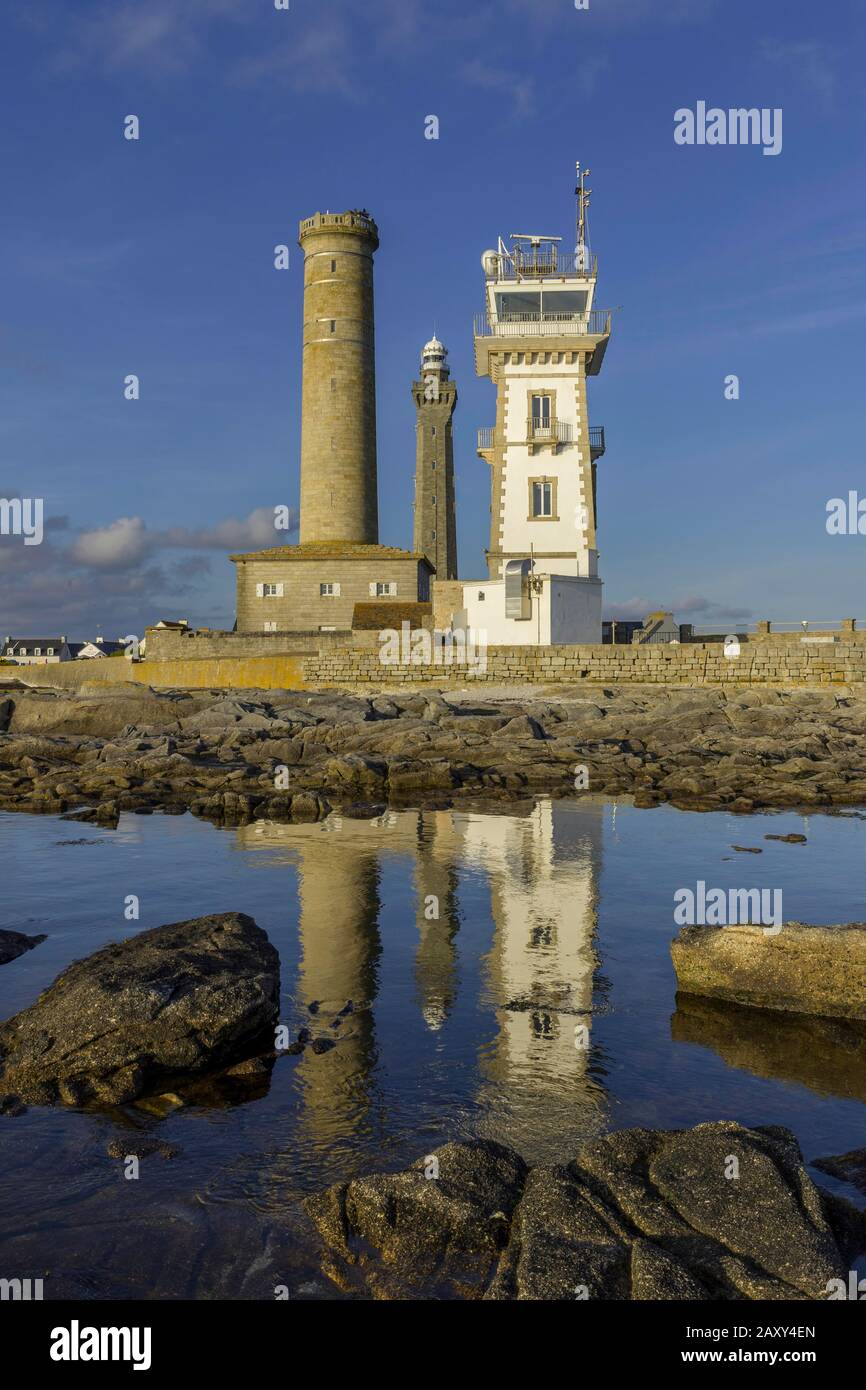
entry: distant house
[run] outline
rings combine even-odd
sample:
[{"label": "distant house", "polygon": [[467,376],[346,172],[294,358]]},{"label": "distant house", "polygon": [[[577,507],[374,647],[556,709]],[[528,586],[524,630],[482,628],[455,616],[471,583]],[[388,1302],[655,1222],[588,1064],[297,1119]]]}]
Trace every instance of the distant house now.
[{"label": "distant house", "polygon": [[161,620],[152,626],[158,630],[189,630],[189,620]]},{"label": "distant house", "polygon": [[76,659],[96,659],[121,655],[125,654],[129,644],[122,640],[110,640],[98,635],[96,639],[79,644],[74,644],[79,648],[76,652]]},{"label": "distant house", "polygon": [[634,639],[634,633],[642,630],[644,625],[642,621],[636,620],[611,619],[602,621],[602,644],[631,644]]},{"label": "distant house", "polygon": [[26,665],[35,664],[52,664],[75,659],[75,649],[78,644],[70,644],[66,636],[35,638],[16,638],[8,636],[4,639],[0,655],[4,660]]},{"label": "distant house", "polygon": [[662,610],[650,613],[644,621],[642,628],[633,634],[632,642],[640,644],[660,644],[679,643],[681,639],[680,626],[675,620],[672,613]]}]

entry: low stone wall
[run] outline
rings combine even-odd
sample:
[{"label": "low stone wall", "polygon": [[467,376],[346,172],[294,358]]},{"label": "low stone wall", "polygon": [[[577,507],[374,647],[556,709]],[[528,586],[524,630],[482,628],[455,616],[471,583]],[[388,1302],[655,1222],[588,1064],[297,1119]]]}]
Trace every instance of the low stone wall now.
[{"label": "low stone wall", "polygon": [[329,650],[333,639],[344,645],[348,634],[296,633],[246,633],[199,631],[184,632],[147,628],[146,633],[146,653],[148,662],[159,661],[215,659],[219,660],[281,655],[315,654],[320,650]]},{"label": "low stone wall", "polygon": [[626,646],[495,647],[487,650],[485,670],[469,665],[382,665],[377,650],[333,650],[301,658],[300,664],[304,683],[310,687],[356,685],[386,687],[408,683],[424,683],[444,687],[478,683],[503,684],[569,682],[704,685],[752,684],[813,686],[862,683],[866,677],[866,644],[840,639],[833,644],[821,645],[792,640],[786,643],[753,641],[744,645],[738,658],[727,658],[718,644],[632,647]]},{"label": "low stone wall", "polygon": [[4,674],[33,686],[55,687],[76,689],[87,683],[137,681],[159,689],[243,688],[250,689],[303,689],[305,685],[299,657],[287,654],[275,654],[268,656],[234,657],[132,662],[124,658],[86,661],[74,661],[51,665],[4,669]]},{"label": "low stone wall", "polygon": [[825,645],[790,638],[787,642],[754,640],[743,645],[738,658],[726,658],[719,644],[624,646],[489,647],[484,670],[470,664],[382,664],[376,632],[351,634],[283,636],[228,634],[191,638],[174,634],[158,644],[158,651],[178,654],[156,660],[150,647],[147,660],[134,663],[122,658],[5,668],[5,675],[32,685],[76,688],[88,682],[140,681],[156,688],[282,688],[363,687],[388,688],[409,683],[453,688],[485,683],[494,685],[562,683],[700,685],[750,684],[808,686],[863,684],[866,679],[866,646],[859,633]]}]

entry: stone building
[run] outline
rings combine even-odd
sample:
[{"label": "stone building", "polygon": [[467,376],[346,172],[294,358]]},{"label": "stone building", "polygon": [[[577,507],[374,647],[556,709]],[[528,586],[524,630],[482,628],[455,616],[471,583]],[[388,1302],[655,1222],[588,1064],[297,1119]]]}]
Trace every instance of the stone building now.
[{"label": "stone building", "polygon": [[375,354],[373,283],[373,256],[380,243],[376,223],[364,210],[318,213],[300,223],[299,239],[304,255],[303,365],[299,543],[231,556],[237,577],[237,632],[272,633],[349,630],[356,604],[372,601],[403,603],[428,602],[433,565],[425,555],[378,544]]},{"label": "stone building", "polygon": [[451,380],[445,346],[434,336],[423,348],[420,379],[412,383],[412,394],[417,413],[414,521],[414,550],[427,555],[435,568],[438,582],[457,578],[457,552],[452,419],[457,400],[457,385]]},{"label": "stone building", "polygon": [[378,600],[385,612],[385,604],[428,602],[432,568],[426,558],[394,547],[343,542],[307,543],[233,555],[237,576],[237,631],[244,632],[341,631],[351,629],[355,605]]}]

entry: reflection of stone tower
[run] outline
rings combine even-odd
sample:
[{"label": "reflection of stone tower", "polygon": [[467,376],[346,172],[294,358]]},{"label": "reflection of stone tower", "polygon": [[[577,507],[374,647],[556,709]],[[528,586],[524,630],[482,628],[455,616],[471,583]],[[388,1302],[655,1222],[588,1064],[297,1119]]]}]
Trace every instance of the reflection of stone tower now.
[{"label": "reflection of stone tower", "polygon": [[[294,1064],[303,1099],[300,1121],[306,1135],[317,1145],[341,1140],[363,1128],[374,1100],[372,1075],[375,1059],[374,1006],[381,944],[379,932],[379,856],[366,824],[331,817],[326,823],[308,825],[252,824],[234,832],[246,849],[280,851],[297,867],[299,948],[297,999],[300,1009],[299,1022],[317,1036],[332,1037],[339,1045],[318,1056],[308,1048]],[[343,1016],[339,1029],[331,1025],[348,1000],[352,1000],[353,1011]],[[320,1006],[315,1014],[308,1014],[312,1002]]]},{"label": "reflection of stone tower", "polygon": [[421,367],[421,380],[413,383],[412,392],[417,411],[414,537],[414,552],[427,555],[435,566],[437,581],[457,578],[457,560],[453,452],[452,419],[457,400],[456,384],[451,381],[445,346],[435,337],[424,346]]},{"label": "reflection of stone tower", "polygon": [[339,1031],[338,1048],[320,1057],[306,1051],[298,1063],[298,1075],[305,1092],[303,1123],[317,1142],[329,1136],[338,1137],[356,1127],[367,1104],[364,1098],[374,1059],[374,1030],[372,1006],[376,993],[378,960],[381,950],[378,926],[379,909],[379,870],[376,854],[327,833],[304,847],[298,855],[300,915],[299,932],[302,954],[299,966],[298,995],[302,1003],[323,1002],[319,1023],[329,1023],[332,1009],[340,1009],[351,998],[354,1008]]},{"label": "reflection of stone tower", "polygon": [[318,213],[300,223],[299,242],[304,252],[304,304],[300,543],[342,541],[376,545],[378,539],[373,291],[373,255],[379,244],[376,224],[365,212],[352,211],[340,214]]},{"label": "reflection of stone tower", "polygon": [[429,1028],[437,1030],[450,1014],[457,991],[457,969],[456,936],[459,926],[457,894],[458,881],[456,865],[460,850],[460,838],[455,834],[453,814],[447,810],[420,813],[415,876],[418,904],[416,913],[419,935],[415,972],[423,1016]]}]

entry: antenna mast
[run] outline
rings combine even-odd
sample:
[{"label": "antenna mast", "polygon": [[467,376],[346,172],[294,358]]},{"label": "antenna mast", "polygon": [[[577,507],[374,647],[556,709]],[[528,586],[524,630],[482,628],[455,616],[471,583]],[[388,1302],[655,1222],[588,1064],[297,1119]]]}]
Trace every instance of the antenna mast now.
[{"label": "antenna mast", "polygon": [[580,161],[576,161],[576,168],[577,181],[575,191],[577,199],[577,241],[576,248],[578,269],[590,270],[590,254],[587,217],[592,191],[586,187],[586,180],[591,173],[589,168],[581,169]]}]

